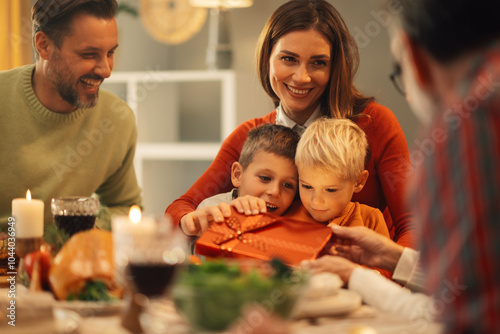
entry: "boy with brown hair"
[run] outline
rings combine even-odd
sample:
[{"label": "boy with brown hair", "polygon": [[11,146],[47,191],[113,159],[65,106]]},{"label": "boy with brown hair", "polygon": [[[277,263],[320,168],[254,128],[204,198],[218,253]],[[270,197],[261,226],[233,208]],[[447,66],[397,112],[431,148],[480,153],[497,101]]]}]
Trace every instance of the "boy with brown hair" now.
[{"label": "boy with brown hair", "polygon": [[265,212],[269,212],[280,216],[284,214],[295,199],[297,192],[297,169],[294,163],[296,149],[299,139],[299,135],[291,129],[284,126],[272,124],[265,124],[249,131],[240,156],[239,161],[233,163],[231,170],[231,180],[235,188],[230,192],[216,195],[206,199],[200,203],[196,210],[182,217],[180,226],[184,233],[190,236],[200,235],[209,227],[212,222],[221,222],[231,214],[230,206],[234,206],[239,212],[249,215]]}]

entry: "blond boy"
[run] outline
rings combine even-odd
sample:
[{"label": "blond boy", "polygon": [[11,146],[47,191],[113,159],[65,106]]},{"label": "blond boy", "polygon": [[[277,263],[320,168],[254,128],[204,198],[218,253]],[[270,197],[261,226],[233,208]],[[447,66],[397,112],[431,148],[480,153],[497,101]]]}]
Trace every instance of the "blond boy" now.
[{"label": "blond boy", "polygon": [[[388,230],[382,213],[377,209],[366,205],[351,201],[353,194],[362,191],[368,177],[368,172],[365,168],[365,160],[368,150],[368,143],[364,131],[351,121],[346,119],[321,118],[310,125],[303,134],[298,145],[295,160],[299,175],[299,191],[302,204],[307,212],[302,214],[311,218],[317,222],[329,225],[335,224],[342,226],[365,226],[379,233],[389,237]],[[300,215],[296,212],[291,215],[298,219]]]}]

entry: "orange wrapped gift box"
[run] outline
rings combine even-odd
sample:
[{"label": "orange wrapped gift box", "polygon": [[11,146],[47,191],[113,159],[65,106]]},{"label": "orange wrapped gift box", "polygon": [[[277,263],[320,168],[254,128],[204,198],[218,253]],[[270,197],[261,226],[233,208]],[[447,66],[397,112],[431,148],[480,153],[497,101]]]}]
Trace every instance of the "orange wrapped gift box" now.
[{"label": "orange wrapped gift box", "polygon": [[233,209],[232,215],[222,223],[215,223],[196,241],[195,250],[197,254],[209,257],[250,258],[269,260],[276,258],[291,266],[298,266],[302,260],[316,259],[331,238],[332,232],[330,228],[320,224],[299,221],[266,213],[252,216],[247,216],[239,213]]}]

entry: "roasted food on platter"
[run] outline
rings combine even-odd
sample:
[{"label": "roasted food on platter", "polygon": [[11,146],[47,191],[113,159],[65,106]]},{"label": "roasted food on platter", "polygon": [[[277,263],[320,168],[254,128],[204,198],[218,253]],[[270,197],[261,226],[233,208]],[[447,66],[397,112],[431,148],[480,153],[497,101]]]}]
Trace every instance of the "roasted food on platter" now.
[{"label": "roasted food on platter", "polygon": [[54,258],[49,274],[50,287],[57,299],[62,300],[80,299],[87,300],[109,300],[109,296],[113,296],[117,297],[122,293],[116,286],[114,280],[113,241],[111,232],[97,229],[92,229],[87,231],[81,232],[76,234],[69,239]]}]

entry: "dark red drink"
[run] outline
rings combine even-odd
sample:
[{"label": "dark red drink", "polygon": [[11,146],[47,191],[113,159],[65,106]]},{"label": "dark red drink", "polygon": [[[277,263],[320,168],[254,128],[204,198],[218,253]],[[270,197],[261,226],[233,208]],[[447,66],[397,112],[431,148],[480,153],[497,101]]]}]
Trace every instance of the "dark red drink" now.
[{"label": "dark red drink", "polygon": [[66,232],[70,236],[71,236],[78,232],[91,229],[95,226],[96,215],[54,215],[54,219],[56,227],[59,229]]},{"label": "dark red drink", "polygon": [[173,280],[176,266],[174,265],[169,265],[164,263],[138,264],[131,263],[129,266],[129,270],[138,292],[149,297],[160,296],[164,293]]}]

